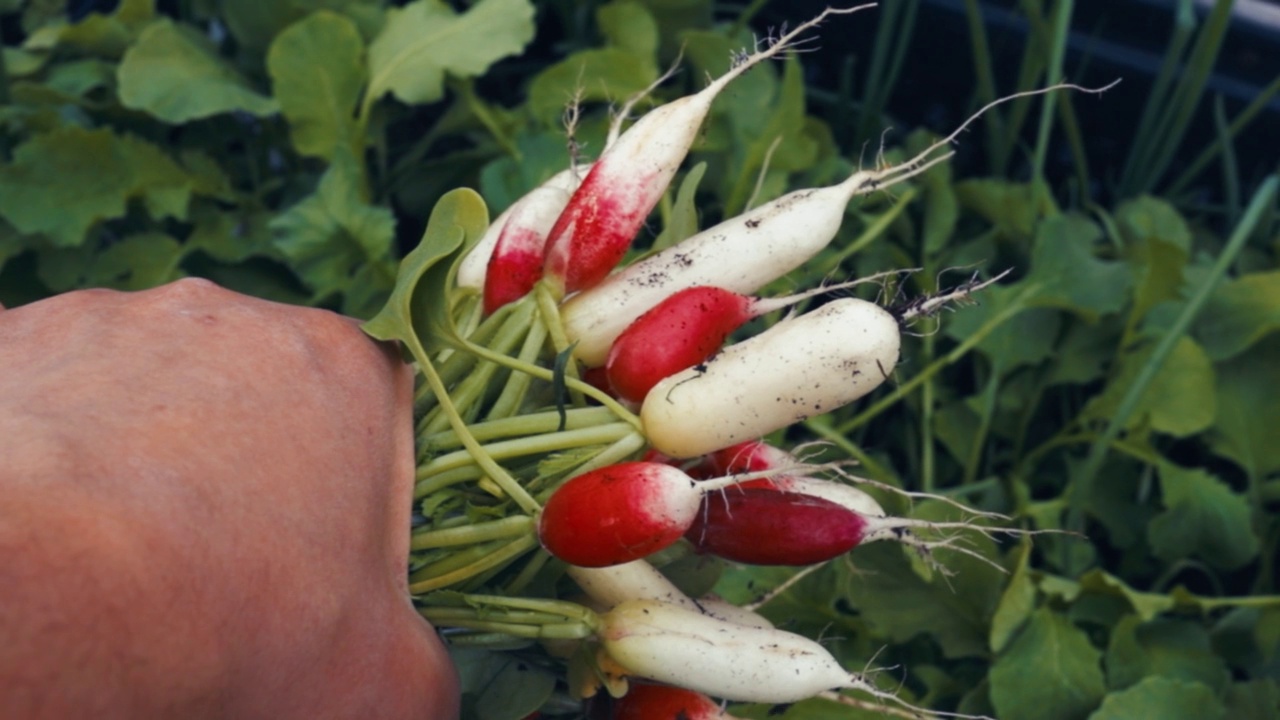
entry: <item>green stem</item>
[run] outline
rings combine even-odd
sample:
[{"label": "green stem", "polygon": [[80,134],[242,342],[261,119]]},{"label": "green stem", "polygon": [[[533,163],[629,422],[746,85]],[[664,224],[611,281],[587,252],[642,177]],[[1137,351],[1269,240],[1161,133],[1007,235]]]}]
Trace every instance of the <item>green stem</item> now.
[{"label": "green stem", "polygon": [[419,368],[441,405],[447,413],[454,430],[474,459],[475,463],[496,483],[528,514],[532,515],[540,512],[541,507],[510,474],[493,460],[470,434],[468,427],[456,410],[446,389],[415,333],[409,332],[403,340],[419,364]]},{"label": "green stem", "polygon": [[[501,393],[486,415],[491,420],[510,417],[516,414],[523,403],[533,378],[530,374],[512,371]],[[534,363],[545,344],[548,334],[544,323],[533,323],[525,338],[525,342],[518,357],[522,362]]]},{"label": "green stem", "polygon": [[[476,441],[487,442],[501,438],[542,434],[556,432],[562,418],[556,410],[515,416],[473,424],[469,429]],[[565,430],[573,430],[605,424],[616,420],[616,415],[607,408],[601,407],[570,408],[566,412]],[[452,430],[419,437],[419,445],[435,452],[461,447],[461,441]]]},{"label": "green stem", "polygon": [[[1062,81],[1062,66],[1073,7],[1073,0],[1057,0],[1055,8],[1057,12],[1053,22],[1053,42],[1048,63],[1046,85],[1055,85]],[[1038,130],[1031,177],[1033,182],[1044,183],[1044,169],[1049,143],[1049,137],[1055,115],[1055,111],[1058,93],[1047,93],[1043,99],[1043,109]]]},{"label": "green stem", "polygon": [[537,535],[530,534],[518,537],[507,544],[494,550],[484,553],[478,558],[458,567],[452,567],[457,564],[456,558],[471,560],[471,555],[466,550],[457,553],[446,561],[428,566],[417,571],[410,577],[409,593],[416,595],[448,587],[466,580],[489,570],[503,566],[538,545]]},{"label": "green stem", "polygon": [[[474,449],[495,461],[530,455],[612,442],[633,433],[632,428],[623,421],[585,428],[518,438],[487,444]],[[416,477],[418,481],[425,480],[435,474],[479,462],[471,448],[465,448],[438,457],[418,468]]]},{"label": "green stem", "polygon": [[473,544],[500,539],[505,539],[533,532],[534,522],[532,518],[526,515],[515,515],[497,520],[466,525],[461,527],[444,529],[433,529],[412,533],[410,551],[419,551],[433,548]]}]

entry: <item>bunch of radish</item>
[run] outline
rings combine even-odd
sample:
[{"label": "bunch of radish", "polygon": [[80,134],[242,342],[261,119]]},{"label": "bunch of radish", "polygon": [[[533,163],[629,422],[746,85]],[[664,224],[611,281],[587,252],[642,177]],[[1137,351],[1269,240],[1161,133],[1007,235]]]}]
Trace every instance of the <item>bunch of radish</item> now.
[{"label": "bunch of radish", "polygon": [[[623,132],[620,113],[603,152],[593,162],[573,165],[513,204],[460,254],[449,274],[447,311],[414,353],[425,378],[416,407],[420,525],[413,533],[410,587],[428,617],[457,643],[541,642],[548,656],[566,664],[563,689],[577,699],[604,692],[616,698],[610,711],[617,718],[729,718],[723,701],[789,703],[816,696],[851,705],[897,704],[916,712],[865,675],[848,671],[818,642],[775,628],[752,608],[734,606],[673,581],[655,563],[670,554],[740,563],[815,567],[873,541],[895,541],[939,567],[931,551],[944,547],[991,562],[963,545],[963,533],[1021,533],[997,524],[1006,518],[971,511],[961,522],[934,522],[890,516],[868,490],[911,494],[850,475],[844,462],[813,463],[760,438],[856,401],[890,380],[900,359],[902,332],[912,321],[982,288],[981,282],[893,307],[844,295],[856,284],[888,281],[898,270],[771,299],[758,293],[817,254],[835,237],[850,199],[903,182],[949,157],[950,135],[903,164],[856,172],[838,185],[792,192],[618,269],[684,161],[716,96],[746,70],[793,47],[798,37],[826,18],[866,7],[827,12],[736,60],[732,69],[699,92],[652,109]],[[793,313],[750,337],[725,345],[749,321],[787,308]],[[821,295],[834,295],[804,313],[794,309]]]}]

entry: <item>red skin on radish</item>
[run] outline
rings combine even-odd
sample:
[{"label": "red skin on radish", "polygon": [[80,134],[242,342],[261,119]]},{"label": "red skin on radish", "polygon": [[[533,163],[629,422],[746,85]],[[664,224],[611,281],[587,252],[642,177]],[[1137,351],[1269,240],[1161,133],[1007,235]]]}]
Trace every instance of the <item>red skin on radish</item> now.
[{"label": "red skin on radish", "polygon": [[485,314],[490,314],[499,308],[526,295],[542,276],[542,266],[545,237],[540,235],[534,230],[523,227],[512,227],[510,223],[501,235],[487,266],[483,297]]},{"label": "red skin on radish", "polygon": [[721,347],[728,335],[754,316],[755,299],[716,287],[700,286],[685,289],[673,294],[635,320],[612,345],[605,364],[612,387],[619,397],[640,403],[650,389],[664,378],[703,362]]},{"label": "red skin on radish", "polygon": [[607,154],[596,163],[553,226],[546,240],[545,275],[559,280],[566,294],[593,286],[605,278],[621,260],[629,248],[634,237],[660,197],[665,184],[655,193],[649,186],[654,184],[650,178],[620,177],[615,164]]},{"label": "red skin on radish", "polygon": [[861,515],[832,502],[818,498],[764,487],[747,487],[737,486],[707,495],[695,521],[686,536],[698,551],[746,564],[803,566],[823,562],[855,548],[864,538],[867,522]]},{"label": "red skin on radish", "polygon": [[700,693],[680,688],[642,683],[632,683],[627,694],[614,703],[613,720],[714,720],[726,717],[718,704],[709,697]]},{"label": "red skin on radish", "polygon": [[643,558],[676,542],[692,524],[702,497],[693,480],[678,468],[659,463],[627,462],[598,469],[570,479],[555,492],[544,506],[538,522],[539,537],[544,547],[557,558],[580,567],[607,567]]}]

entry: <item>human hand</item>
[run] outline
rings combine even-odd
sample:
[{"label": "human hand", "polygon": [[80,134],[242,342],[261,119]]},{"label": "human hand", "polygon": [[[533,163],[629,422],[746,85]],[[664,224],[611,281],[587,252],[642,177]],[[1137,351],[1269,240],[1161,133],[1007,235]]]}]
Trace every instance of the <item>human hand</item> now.
[{"label": "human hand", "polygon": [[373,342],[351,320],[323,311],[274,304],[232,293],[204,281],[186,280],[142,293],[78,292],[0,312],[0,567],[0,713],[5,717],[447,718],[457,716],[458,682],[441,643],[409,603],[405,577],[413,464],[411,409],[412,375],[393,349]]}]

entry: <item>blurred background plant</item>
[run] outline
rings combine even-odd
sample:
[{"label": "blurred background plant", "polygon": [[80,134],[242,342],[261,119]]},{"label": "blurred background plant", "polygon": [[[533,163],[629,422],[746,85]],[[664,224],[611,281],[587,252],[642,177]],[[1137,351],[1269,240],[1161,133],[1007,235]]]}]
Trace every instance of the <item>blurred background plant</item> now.
[{"label": "blurred background plant", "polygon": [[[1066,79],[1094,87],[1124,79],[1103,97],[1061,93],[1000,106],[962,136],[956,158],[895,191],[852,203],[839,239],[784,287],[902,267],[924,267],[906,290],[929,293],[972,272],[1014,268],[1014,277],[910,340],[893,386],[786,439],[826,439],[830,453],[860,459],[864,475],[1085,534],[980,550],[1008,567],[1007,576],[960,556],[945,558],[958,574],[939,579],[892,547],[867,546],[798,583],[765,609],[795,630],[823,636],[848,665],[892,664],[906,694],[934,708],[1033,719],[1280,717],[1280,429],[1280,207],[1277,203],[1280,27],[1276,5],[1252,1],[888,0],[875,10],[829,23],[797,57],[749,72],[719,100],[688,167],[636,246],[642,253],[795,188],[836,182],[861,165],[902,158],[994,98]],[[251,294],[369,317],[388,296],[398,259],[414,244],[437,197],[458,185],[477,188],[495,214],[578,155],[592,158],[602,145],[610,108],[678,62],[682,71],[655,92],[655,103],[698,87],[755,37],[818,13],[819,2],[713,4],[708,0],[481,0],[475,3],[275,0],[68,2],[57,0],[0,0],[0,301],[9,307],[82,286],[139,289],[194,274]],[[550,713],[562,687],[525,681],[473,656],[466,664],[469,712],[484,718],[518,718],[538,707]],[[717,589],[737,601],[788,576],[787,569],[728,570]],[[856,711],[811,701],[785,709],[784,718],[860,717]],[[582,108],[569,143],[563,116],[572,97]],[[938,506],[904,507],[883,497],[892,511],[935,517]]]}]

